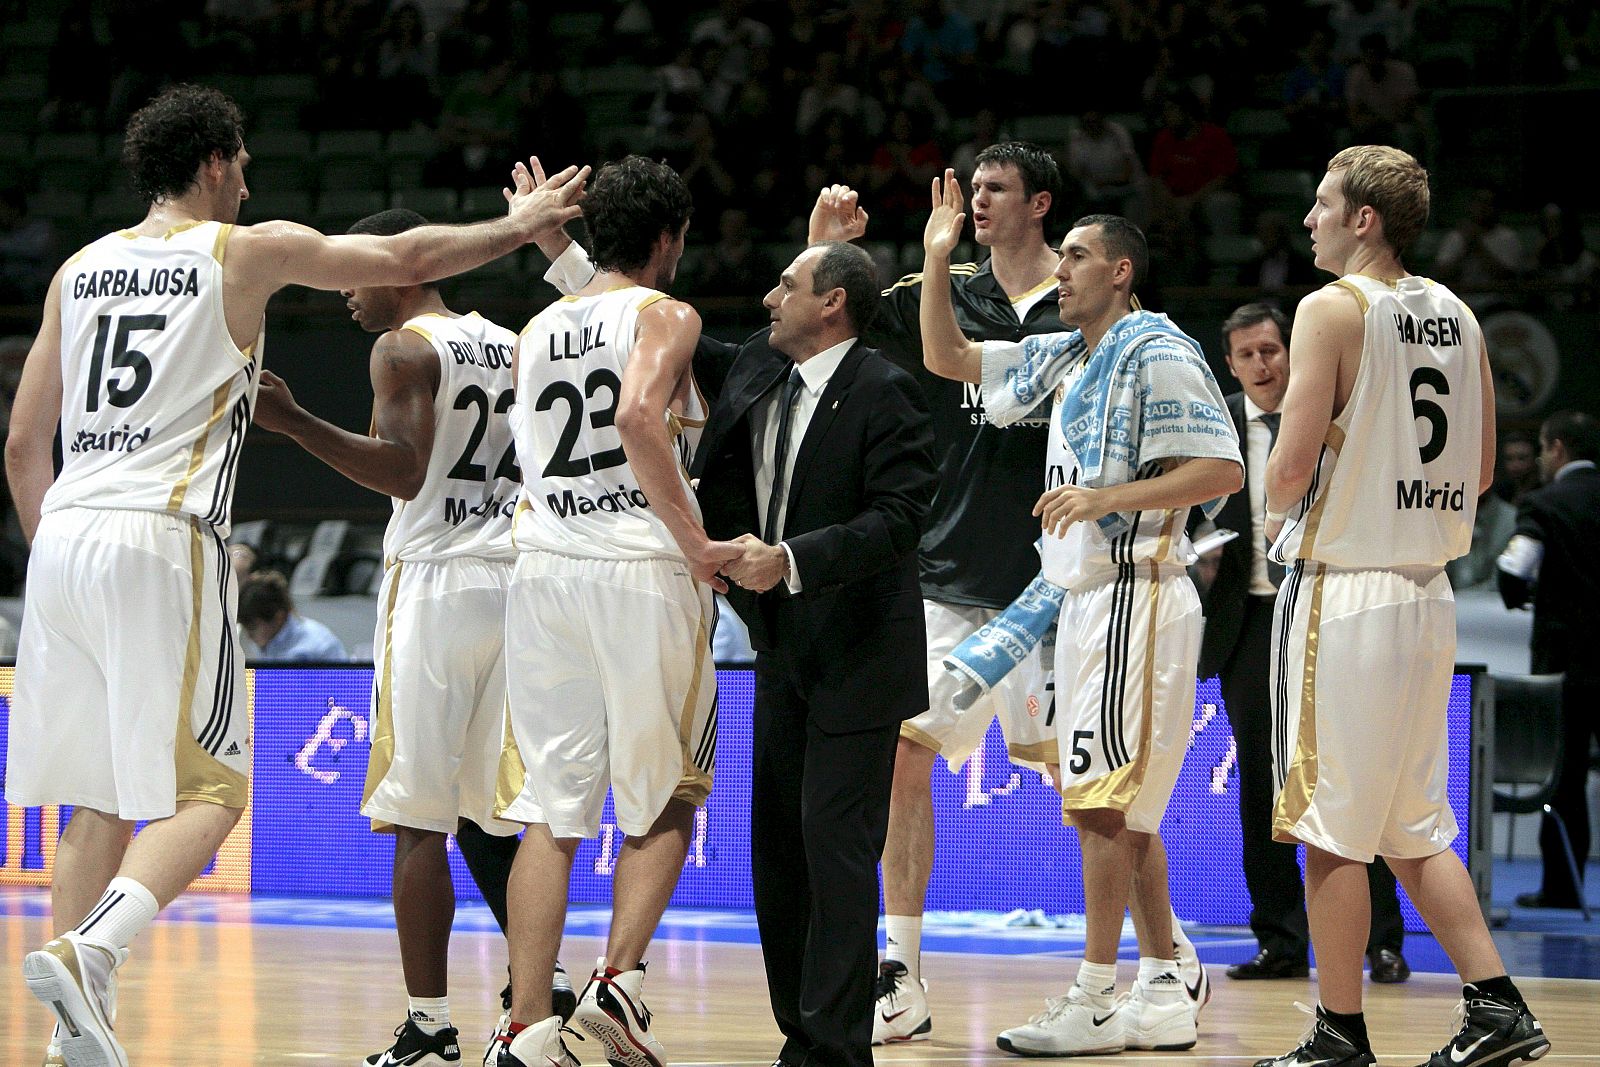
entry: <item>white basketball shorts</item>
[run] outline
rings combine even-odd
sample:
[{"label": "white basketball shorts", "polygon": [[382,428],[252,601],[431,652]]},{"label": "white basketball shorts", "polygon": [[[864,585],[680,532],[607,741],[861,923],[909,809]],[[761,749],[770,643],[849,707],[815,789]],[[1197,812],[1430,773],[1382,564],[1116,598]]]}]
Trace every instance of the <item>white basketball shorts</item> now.
[{"label": "white basketball shorts", "polygon": [[924,599],[928,646],[927,665],[930,696],[930,709],[902,723],[901,735],[943,756],[952,771],[959,769],[982,741],[992,720],[998,716],[1012,761],[1038,769],[1056,761],[1055,696],[1050,666],[1053,662],[1053,638],[1038,645],[1026,660],[968,708],[956,709],[952,698],[967,684],[943,668],[942,660],[950,651],[999,613],[994,609]]},{"label": "white basketball shorts", "polygon": [[1446,720],[1456,642],[1454,596],[1443,569],[1431,567],[1377,570],[1340,570],[1305,561],[1291,570],[1280,589],[1275,612],[1272,649],[1273,760],[1278,793],[1273,828],[1276,840],[1305,843],[1354,861],[1369,862],[1377,855],[1421,859],[1446,849],[1458,833],[1447,796],[1448,754]]},{"label": "white basketball shorts", "polygon": [[212,529],[189,517],[139,511],[69,508],[43,515],[30,557],[9,734],[6,799],[16,807],[71,804],[137,821],[171,817],[180,801],[206,801],[235,809],[246,805],[251,755],[249,708],[243,657],[236,633],[236,592],[225,544]]},{"label": "white basketball shorts", "polygon": [[1055,661],[1058,701],[1057,728],[1062,777],[1064,819],[1070,826],[1075,810],[1112,809],[1123,811],[1129,830],[1157,833],[1187,750],[1194,709],[1195,679],[1203,621],[1199,600],[1191,580],[1182,569],[1138,562],[1067,592],[1058,624]]},{"label": "white basketball shorts", "polygon": [[716,735],[716,679],[710,644],[713,607],[711,587],[693,580],[683,562],[666,559],[597,560],[534,550],[519,555],[505,612],[509,736],[500,763],[500,815],[524,824],[546,824],[554,837],[596,837],[608,788],[612,791],[618,828],[631,837],[647,833],[672,798],[702,806],[711,787]]},{"label": "white basketball shorts", "polygon": [[400,561],[387,570],[378,598],[379,614],[374,641],[374,681],[370,715],[372,744],[361,811],[380,832],[398,825],[453,834],[462,816],[500,837],[515,834],[522,826],[495,818],[495,795],[505,716],[505,671],[503,648],[506,594],[513,562],[464,557],[437,561]]}]

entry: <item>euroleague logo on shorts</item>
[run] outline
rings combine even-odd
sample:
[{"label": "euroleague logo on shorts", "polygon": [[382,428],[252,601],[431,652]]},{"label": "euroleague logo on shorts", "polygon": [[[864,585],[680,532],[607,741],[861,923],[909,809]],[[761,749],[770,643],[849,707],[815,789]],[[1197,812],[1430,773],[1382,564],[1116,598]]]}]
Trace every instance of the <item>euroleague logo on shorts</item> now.
[{"label": "euroleague logo on shorts", "polygon": [[1038,699],[1035,695],[1030,694],[1027,699],[1026,704],[1027,710],[1030,717],[1035,718],[1039,715],[1040,709],[1040,703]]}]

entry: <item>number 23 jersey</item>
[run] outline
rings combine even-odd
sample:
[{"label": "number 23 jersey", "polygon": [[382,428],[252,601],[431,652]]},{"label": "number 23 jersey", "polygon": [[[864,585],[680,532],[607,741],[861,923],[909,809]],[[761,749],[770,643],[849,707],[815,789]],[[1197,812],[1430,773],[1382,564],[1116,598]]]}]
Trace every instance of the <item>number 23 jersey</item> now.
[{"label": "number 23 jersey", "polygon": [[1347,289],[1359,304],[1364,318],[1364,343],[1355,382],[1344,409],[1329,425],[1309,491],[1292,509],[1270,555],[1281,563],[1303,558],[1350,569],[1440,565],[1469,551],[1479,490],[1482,441],[1481,329],[1467,306],[1447,288],[1423,277],[1407,276],[1392,284],[1360,275],[1348,275],[1330,284]]},{"label": "number 23 jersey", "polygon": [[60,276],[62,470],[42,501],[45,514],[69,507],[125,509],[190,515],[228,535],[237,464],[254,403],[264,340],[264,323],[253,342],[241,352],[229,333],[224,312],[223,265],[232,225],[198,221],[153,237],[120,230],[91,243],[66,264]]},{"label": "number 23 jersey", "polygon": [[505,560],[516,558],[510,539],[510,520],[520,482],[508,414],[514,400],[512,362],[516,334],[472,312],[460,317],[426,313],[409,320],[400,327],[429,341],[440,359],[440,384],[434,399],[435,435],[424,484],[412,500],[397,499],[383,542],[386,562],[472,557]]},{"label": "number 23 jersey", "polygon": [[[524,486],[514,521],[514,542],[519,550],[540,549],[578,557],[613,559],[684,558],[673,537],[651,506],[627,460],[615,422],[621,395],[621,380],[635,344],[639,313],[667,295],[644,287],[626,286],[588,297],[564,296],[540,313],[521,331],[516,403],[511,419]],[[689,505],[700,514],[687,474],[691,453],[704,424],[705,404],[693,386],[685,413],[668,412],[665,417]]]}]

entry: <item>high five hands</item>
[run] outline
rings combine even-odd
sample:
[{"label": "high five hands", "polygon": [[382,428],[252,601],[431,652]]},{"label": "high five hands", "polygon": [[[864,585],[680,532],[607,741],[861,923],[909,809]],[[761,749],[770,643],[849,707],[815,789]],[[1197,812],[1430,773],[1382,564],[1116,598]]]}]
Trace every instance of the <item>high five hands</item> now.
[{"label": "high five hands", "polygon": [[937,177],[932,180],[931,214],[925,226],[924,239],[925,253],[937,259],[949,259],[959,241],[966,218],[964,211],[964,198],[953,169],[946,169],[942,178]]},{"label": "high five hands", "polygon": [[557,229],[581,214],[580,202],[586,194],[585,186],[592,169],[588,166],[569,166],[553,175],[546,175],[537,156],[532,156],[527,165],[518,160],[512,171],[513,186],[502,190],[511,218],[522,223],[529,237],[533,239]]},{"label": "high five hands", "polygon": [[865,234],[869,215],[858,203],[858,193],[848,186],[835,184],[822,189],[810,215],[808,233],[808,244],[831,241],[855,241]]}]

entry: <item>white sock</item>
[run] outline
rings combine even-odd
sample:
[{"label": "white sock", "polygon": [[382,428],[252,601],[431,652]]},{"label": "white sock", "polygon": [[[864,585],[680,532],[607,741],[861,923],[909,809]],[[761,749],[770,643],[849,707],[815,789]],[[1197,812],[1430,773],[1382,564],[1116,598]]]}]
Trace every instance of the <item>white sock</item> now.
[{"label": "white sock", "polygon": [[906,966],[911,982],[920,981],[920,938],[923,920],[921,915],[911,916],[885,915],[886,933],[885,958],[900,962]]},{"label": "white sock", "polygon": [[1103,1007],[1107,1006],[1116,993],[1116,964],[1095,964],[1086,959],[1081,962],[1076,981],[1077,986]]},{"label": "white sock", "polygon": [[134,937],[151,922],[159,911],[157,902],[149,890],[135,880],[124,877],[115,877],[109,884],[103,896],[75,929],[75,933],[92,941],[105,943],[120,949],[126,949]]},{"label": "white sock", "polygon": [[1184,995],[1185,991],[1174,960],[1140,956],[1137,983],[1147,1000],[1158,1002]]},{"label": "white sock", "polygon": [[1177,951],[1174,956],[1181,955],[1185,958],[1192,959],[1196,958],[1196,953],[1192,942],[1184,930],[1179,918],[1174,910],[1171,916],[1171,925],[1172,937]]},{"label": "white sock", "polygon": [[424,1033],[431,1036],[450,1026],[448,997],[434,998],[408,997],[408,1015],[413,1024]]}]

